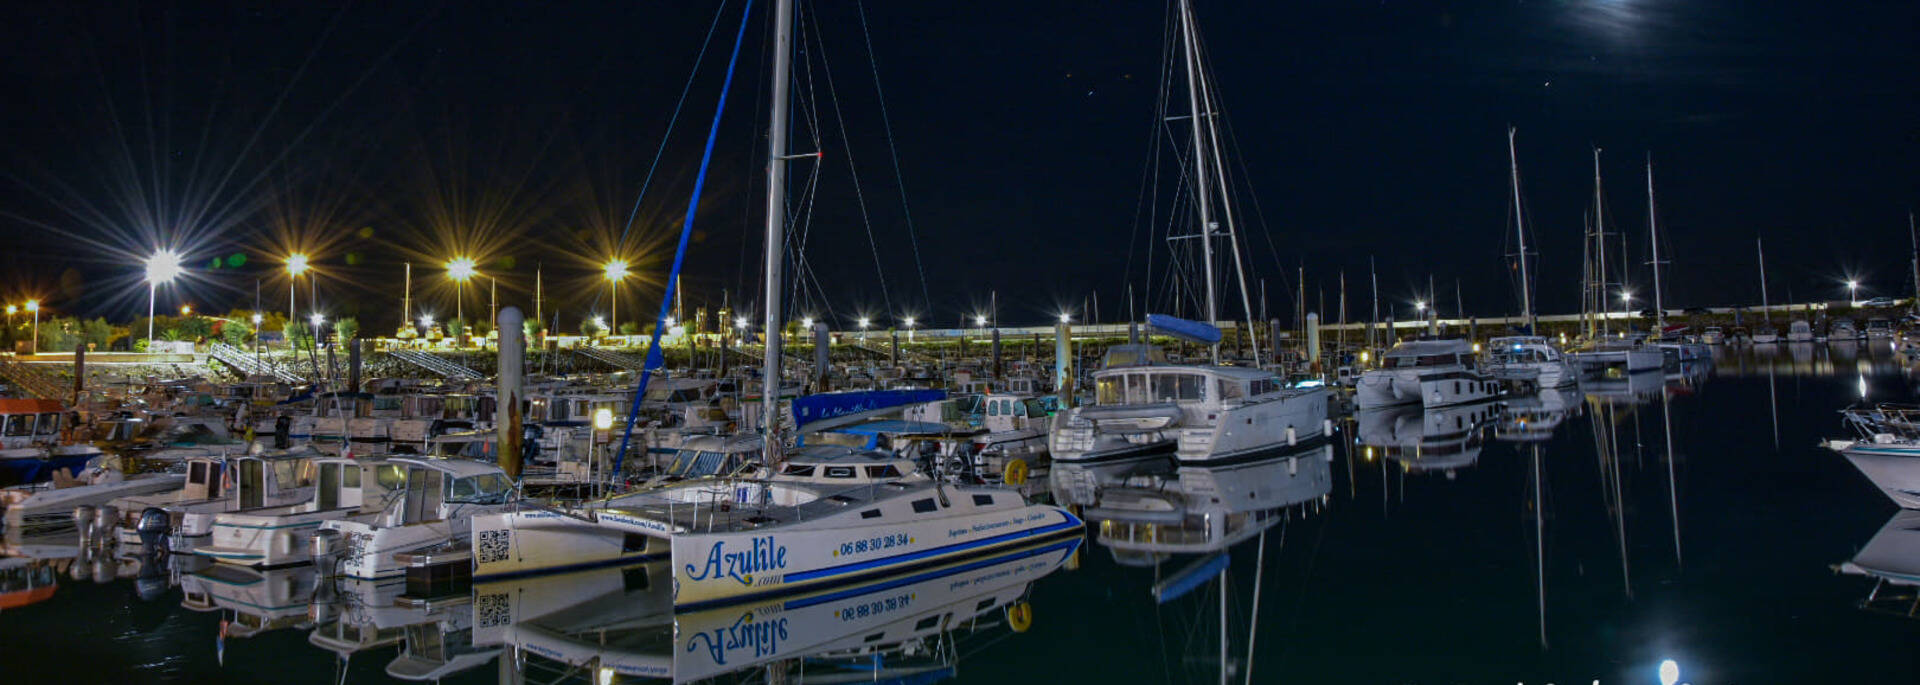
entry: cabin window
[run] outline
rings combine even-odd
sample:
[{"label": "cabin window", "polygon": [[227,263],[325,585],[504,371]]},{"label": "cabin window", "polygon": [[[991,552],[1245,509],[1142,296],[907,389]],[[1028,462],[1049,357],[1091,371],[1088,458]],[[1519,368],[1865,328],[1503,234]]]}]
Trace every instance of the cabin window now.
[{"label": "cabin window", "polygon": [[901,476],[901,473],[896,466],[886,465],[888,466],[868,466],[865,468],[867,477],[875,479],[888,478],[896,478]]},{"label": "cabin window", "polygon": [[824,476],[828,478],[842,479],[854,478],[857,474],[855,468],[851,466],[829,466],[824,469]]},{"label": "cabin window", "polygon": [[406,481],[406,472],[403,467],[396,465],[381,465],[375,468],[375,482],[384,490],[396,490],[404,488]]},{"label": "cabin window", "polygon": [[343,488],[357,489],[361,487],[361,470],[356,466],[342,466],[341,484]]},{"label": "cabin window", "polygon": [[1202,377],[1194,374],[1156,374],[1151,377],[1153,397],[1158,402],[1181,401],[1193,401],[1203,399],[1202,390]]},{"label": "cabin window", "polygon": [[989,402],[987,405],[987,416],[991,417],[1000,416],[1000,403],[996,402]]},{"label": "cabin window", "polygon": [[[623,534],[622,553],[629,553],[645,551],[648,547],[648,536],[641,534],[628,532]],[[642,579],[646,578],[644,572],[640,574]],[[645,587],[644,581],[641,587]]]},{"label": "cabin window", "polygon": [[280,460],[274,462],[272,467],[279,488],[292,488],[310,486],[314,483],[315,475],[312,462],[305,460]]},{"label": "cabin window", "polygon": [[1010,402],[1012,405],[1012,415],[1019,417],[1025,417],[1029,415],[1023,402]]},{"label": "cabin window", "polygon": [[995,602],[995,598],[986,598],[976,603],[975,612],[980,612],[992,607]]},{"label": "cabin window", "polygon": [[1248,395],[1247,388],[1248,386],[1236,381],[1224,380],[1219,382],[1220,399],[1223,401],[1241,399]]},{"label": "cabin window", "polygon": [[4,435],[8,437],[22,437],[31,435],[35,416],[28,414],[6,416]]},{"label": "cabin window", "polygon": [[208,464],[204,462],[193,462],[189,467],[188,483],[205,485],[209,482],[208,473]]},{"label": "cabin window", "polygon": [[922,631],[930,629],[938,625],[940,616],[935,615],[923,618],[915,624],[914,631]]},{"label": "cabin window", "polygon": [[913,510],[918,513],[930,513],[936,511],[938,507],[934,499],[930,498],[926,498],[913,501],[912,506]]},{"label": "cabin window", "polygon": [[861,512],[861,519],[867,519],[878,518],[882,516],[880,509],[870,509]]},{"label": "cabin window", "polygon": [[478,475],[451,480],[447,501],[453,503],[495,504],[505,502],[508,493],[511,489],[511,484],[503,474],[495,473],[487,473]]},{"label": "cabin window", "polygon": [[58,432],[60,423],[60,415],[57,413],[44,413],[39,415],[39,419],[36,434],[43,435],[53,435]]},{"label": "cabin window", "polygon": [[783,467],[782,475],[804,477],[811,477],[815,470],[815,466],[811,464],[788,464]]},{"label": "cabin window", "polygon": [[976,494],[971,497],[975,506],[992,506],[994,503],[994,499],[992,495]]}]

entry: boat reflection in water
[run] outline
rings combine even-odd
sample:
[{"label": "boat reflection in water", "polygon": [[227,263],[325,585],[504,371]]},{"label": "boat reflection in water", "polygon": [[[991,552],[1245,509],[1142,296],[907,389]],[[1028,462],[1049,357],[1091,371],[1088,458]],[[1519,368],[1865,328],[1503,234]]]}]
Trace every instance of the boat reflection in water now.
[{"label": "boat reflection in water", "polygon": [[1658,369],[1651,371],[1634,373],[1615,377],[1590,378],[1582,381],[1580,388],[1590,402],[1617,405],[1631,405],[1648,404],[1659,398],[1665,387],[1666,375]]},{"label": "boat reflection in water", "polygon": [[1502,442],[1528,443],[1549,440],[1566,419],[1579,413],[1583,406],[1580,401],[1580,393],[1573,388],[1544,389],[1535,395],[1514,396],[1505,401],[1493,431],[1495,439]]},{"label": "boat reflection in water", "polygon": [[1243,462],[1183,465],[1171,474],[1141,475],[1102,489],[1097,503],[1083,512],[1086,520],[1097,524],[1097,540],[1124,564],[1152,565],[1174,554],[1201,554],[1219,551],[1246,540],[1274,525],[1288,508],[1321,499],[1331,491],[1332,444],[1321,442]]},{"label": "boat reflection in water", "polygon": [[[1079,548],[1078,538],[1001,551],[991,556],[831,591],[679,614],[672,613],[671,572],[661,563],[596,572],[586,575],[475,587],[473,641],[476,645],[497,640],[519,653],[517,680],[546,682],[566,673],[589,672],[603,683],[620,676],[687,682],[753,669],[766,668],[770,682],[804,667],[809,678],[857,675],[859,680],[928,681],[953,675],[961,641],[1006,631],[1023,632],[1032,624],[1032,609],[1025,601],[1033,582],[1062,567]],[[558,607],[539,606],[546,592],[533,586],[560,582],[576,603]],[[604,594],[580,602],[582,588],[602,588]]]},{"label": "boat reflection in water", "polygon": [[1873,587],[1859,605],[1862,609],[1910,618],[1920,618],[1920,555],[1920,510],[1900,510],[1850,560],[1835,567],[1841,573],[1873,578]]},{"label": "boat reflection in water", "polygon": [[1495,401],[1422,410],[1418,407],[1397,407],[1363,410],[1355,413],[1356,441],[1370,458],[1375,454],[1399,462],[1407,472],[1445,471],[1450,477],[1457,469],[1473,466],[1485,445],[1486,427],[1501,415],[1501,404]]}]

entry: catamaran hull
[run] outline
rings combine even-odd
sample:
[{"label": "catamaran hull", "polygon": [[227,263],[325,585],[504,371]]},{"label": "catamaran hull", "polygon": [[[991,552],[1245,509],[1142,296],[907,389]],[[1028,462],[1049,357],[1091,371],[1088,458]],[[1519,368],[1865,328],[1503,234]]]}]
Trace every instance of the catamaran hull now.
[{"label": "catamaran hull", "polygon": [[674,536],[671,543],[676,609],[714,606],[803,592],[951,562],[1038,542],[1082,535],[1083,520],[1061,508],[1033,504],[1017,509],[884,525],[753,531],[722,534],[683,533]]}]

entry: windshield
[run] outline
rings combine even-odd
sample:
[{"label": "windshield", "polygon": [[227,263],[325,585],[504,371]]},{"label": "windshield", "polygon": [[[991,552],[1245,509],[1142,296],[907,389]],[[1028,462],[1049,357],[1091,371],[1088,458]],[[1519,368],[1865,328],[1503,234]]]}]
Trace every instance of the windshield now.
[{"label": "windshield", "polygon": [[455,479],[450,483],[447,501],[451,503],[496,504],[505,502],[508,494],[511,490],[511,483],[504,475],[496,473],[488,473],[469,477]]}]

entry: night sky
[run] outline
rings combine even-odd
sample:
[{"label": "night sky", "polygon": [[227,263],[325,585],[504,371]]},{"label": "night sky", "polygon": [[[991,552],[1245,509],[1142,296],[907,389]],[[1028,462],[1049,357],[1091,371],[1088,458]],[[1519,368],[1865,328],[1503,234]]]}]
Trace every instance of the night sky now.
[{"label": "night sky", "polygon": [[[278,259],[295,248],[315,254],[321,309],[384,331],[397,323],[402,262],[413,261],[418,308],[449,315],[454,293],[440,264],[463,253],[499,280],[502,303],[530,307],[536,264],[564,330],[607,302],[596,265],[613,252],[665,136],[665,147],[623,251],[643,272],[621,294],[621,319],[652,318],[744,3],[740,2],[501,3],[11,3],[0,21],[5,168],[0,223],[7,237],[0,286],[8,302],[40,295],[54,311],[128,319],[148,306],[137,260],[162,244],[185,250],[191,278],[160,292],[160,309],[252,307],[257,280],[264,309],[285,310],[288,285]],[[1505,127],[1517,126],[1525,202],[1537,249],[1539,309],[1567,313],[1578,308],[1581,234],[1592,195],[1591,146],[1603,147],[1609,219],[1626,232],[1635,264],[1647,261],[1645,157],[1653,155],[1671,307],[1758,302],[1754,238],[1765,238],[1773,300],[1844,297],[1847,274],[1866,282],[1861,296],[1909,294],[1907,213],[1920,194],[1920,3],[1660,0],[1198,3],[1196,11],[1231,137],[1247,263],[1283,318],[1302,262],[1310,300],[1324,294],[1330,319],[1343,270],[1357,318],[1366,312],[1368,258],[1377,258],[1382,299],[1402,312],[1433,275],[1449,316],[1458,280],[1469,313],[1496,316],[1519,308],[1505,259],[1512,250]],[[1172,163],[1149,164],[1155,135],[1172,155],[1188,129],[1155,117],[1169,10],[1162,3],[803,3],[795,150],[824,156],[793,164],[793,211],[807,217],[797,309],[850,324],[860,314],[952,325],[997,292],[1003,324],[1036,323],[1101,292],[1101,319],[1123,318],[1127,284],[1158,310],[1177,307],[1165,270]],[[759,290],[769,1],[754,6],[683,281],[688,307]],[[485,282],[467,288],[466,312],[486,310]],[[1184,80],[1173,79],[1174,114],[1184,114]],[[1635,291],[1648,292],[1646,266],[1636,265]],[[1158,199],[1158,221],[1147,220],[1142,198]]]}]

